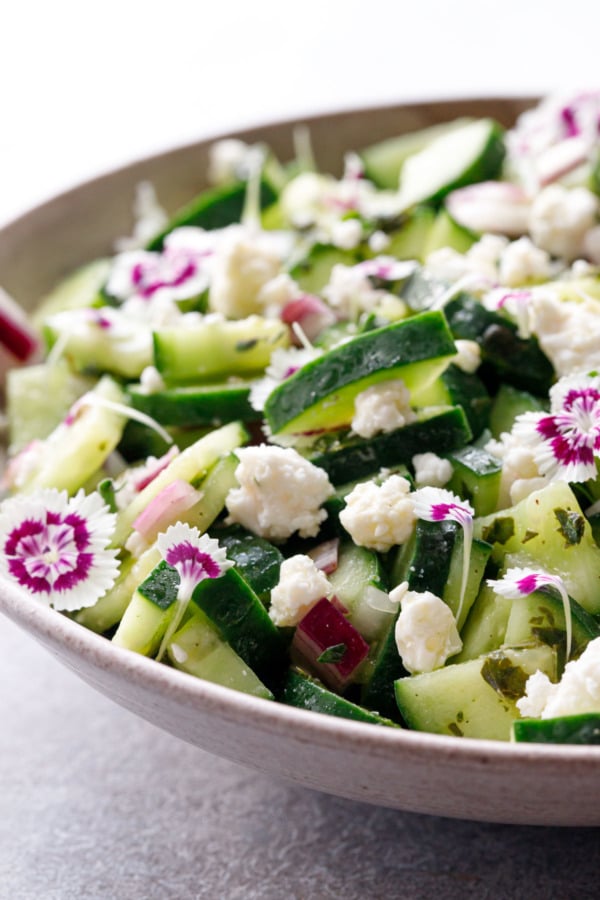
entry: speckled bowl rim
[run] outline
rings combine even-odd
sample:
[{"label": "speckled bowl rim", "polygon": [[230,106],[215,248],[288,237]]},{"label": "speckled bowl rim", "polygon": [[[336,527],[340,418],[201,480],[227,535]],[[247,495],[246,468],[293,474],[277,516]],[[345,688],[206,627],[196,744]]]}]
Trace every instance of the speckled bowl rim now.
[{"label": "speckled bowl rim", "polygon": [[[335,749],[341,742],[373,760],[390,760],[437,765],[443,761],[491,771],[502,777],[508,777],[515,766],[525,776],[535,778],[541,767],[547,777],[560,779],[580,776],[591,787],[600,776],[600,748],[535,744],[516,744],[436,735],[400,729],[389,729],[298,709],[257,698],[200,680],[130,651],[115,646],[105,638],[92,632],[65,616],[43,605],[32,596],[8,583],[0,587],[0,610],[43,644],[84,679],[95,682],[80,671],[77,660],[91,671],[105,672],[121,678],[129,685],[150,689],[165,701],[176,696],[178,703],[193,709],[199,709],[221,721],[261,729],[267,734],[285,739],[291,735],[308,746]],[[117,176],[141,172],[157,160],[168,161],[182,151],[205,147],[220,137],[231,136],[254,140],[259,139],[271,129],[289,129],[300,120],[312,126],[350,115],[358,116],[406,109],[412,104],[390,105],[381,107],[320,114],[312,118],[303,117],[209,137],[182,147],[152,155],[101,175],[41,204],[0,229],[0,249],[4,236],[13,232],[27,240],[28,233],[39,218],[50,220],[56,203],[69,204],[84,190],[97,190]],[[433,104],[450,106],[454,115],[468,103],[485,104],[492,100],[526,106],[532,101],[530,97],[459,99],[452,103],[442,98],[434,100]],[[105,689],[106,694],[126,706],[124,699]],[[551,824],[564,824],[559,815]],[[442,815],[457,815],[441,808]],[[425,100],[413,106],[427,105]],[[464,817],[471,817],[467,808]]]}]

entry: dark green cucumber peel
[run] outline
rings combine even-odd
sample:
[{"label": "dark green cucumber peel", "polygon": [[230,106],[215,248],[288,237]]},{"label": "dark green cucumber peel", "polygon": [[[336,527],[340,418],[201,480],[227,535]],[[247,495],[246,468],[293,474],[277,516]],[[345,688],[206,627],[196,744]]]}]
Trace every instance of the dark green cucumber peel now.
[{"label": "dark green cucumber peel", "polygon": [[175,603],[180,583],[180,577],[177,571],[162,559],[155,568],[147,579],[137,589],[140,594],[162,610],[166,610]]},{"label": "dark green cucumber peel", "polygon": [[541,396],[546,396],[554,380],[554,368],[533,337],[525,339],[519,337],[516,325],[504,317],[485,308],[477,299],[464,292],[456,296],[445,305],[444,310],[453,338],[474,340],[479,344],[483,361],[504,381],[516,387]]},{"label": "dark green cucumber peel", "polygon": [[448,401],[450,405],[462,405],[474,439],[478,438],[488,425],[492,402],[490,395],[482,381],[477,374],[465,372],[451,362],[440,378],[448,394]]},{"label": "dark green cucumber peel", "polygon": [[[237,182],[224,186],[206,190],[179,210],[170,221],[166,229],[149,242],[146,249],[153,251],[161,250],[166,236],[176,228],[191,226],[211,230],[222,228],[240,222],[246,198],[246,182]],[[277,193],[271,185],[263,179],[260,188],[260,201],[261,209],[265,209],[277,200]]]},{"label": "dark green cucumber peel", "polygon": [[518,719],[513,724],[513,737],[516,742],[583,745],[600,744],[600,713],[588,713],[549,719]]},{"label": "dark green cucumber peel", "polygon": [[284,704],[320,713],[378,725],[398,727],[397,723],[370,711],[334,693],[326,688],[318,681],[292,668],[285,678],[281,692],[278,698]]},{"label": "dark green cucumber peel", "polygon": [[284,640],[271,620],[262,602],[234,567],[216,579],[206,579],[197,585],[191,599],[212,621],[232,648],[269,687],[277,681],[284,667],[286,658]]},{"label": "dark green cucumber peel", "polygon": [[311,463],[325,469],[333,485],[361,480],[376,474],[383,467],[387,468],[409,463],[414,455],[423,451],[425,447],[435,448],[436,452],[442,454],[463,446],[470,441],[472,434],[462,407],[454,407],[431,417],[367,439],[356,437],[345,440],[339,447],[311,456]]},{"label": "dark green cucumber peel", "polygon": [[351,267],[361,261],[361,255],[356,251],[343,250],[334,246],[323,244],[314,244],[305,257],[297,261],[290,270],[291,277],[297,282],[304,292],[315,294],[319,294],[325,286],[329,283],[333,266],[340,264]]},{"label": "dark green cucumber peel", "polygon": [[126,390],[132,406],[164,425],[188,427],[203,425],[225,424],[237,420],[248,421],[255,420],[258,414],[251,405],[249,399],[250,388],[247,382],[237,382],[185,387],[176,387],[150,393],[141,390],[139,385],[130,385]]},{"label": "dark green cucumber peel", "polygon": [[275,587],[279,580],[280,567],[284,557],[279,549],[268,541],[252,533],[241,527],[235,526],[214,534],[219,538],[220,545],[226,549],[228,558],[233,561],[237,570],[248,583],[257,596],[264,602],[268,601],[271,590]]},{"label": "dark green cucumber peel", "polygon": [[[419,592],[428,590],[441,597],[448,578],[457,531],[455,523],[432,523],[418,520],[412,539],[399,550],[396,563],[392,568],[390,583],[395,585],[407,580],[410,590]],[[407,675],[397,648],[395,637],[396,616],[390,624],[389,630],[380,642],[373,660],[373,673],[362,690],[361,702],[371,709],[375,709],[382,715],[396,721],[400,721],[400,714],[397,706],[394,685],[396,680]]]},{"label": "dark green cucumber peel", "polygon": [[273,434],[288,429],[310,408],[331,400],[332,407],[344,388],[354,386],[357,392],[362,389],[361,383],[369,378],[375,381],[402,376],[404,367],[450,357],[457,352],[443,315],[435,310],[359,335],[307,364],[276,387],[266,400],[265,417]]}]

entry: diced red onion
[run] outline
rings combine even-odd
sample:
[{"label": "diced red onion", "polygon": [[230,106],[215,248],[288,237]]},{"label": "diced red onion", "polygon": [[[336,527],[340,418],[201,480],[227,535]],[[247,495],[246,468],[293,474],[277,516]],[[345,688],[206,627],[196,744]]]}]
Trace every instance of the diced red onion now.
[{"label": "diced red onion", "polygon": [[518,186],[510,183],[489,181],[469,186],[451,192],[446,199],[446,204],[449,214],[459,225],[478,233],[501,233],[511,237],[517,237],[527,233],[530,202],[524,191]]},{"label": "diced red onion", "polygon": [[[326,327],[335,323],[336,319],[335,314],[320,298],[310,295],[304,295],[287,302],[281,312],[281,318],[284,323],[290,326],[294,323],[298,323],[309,341],[313,341],[322,331]],[[302,346],[301,342],[291,329],[292,341],[298,346]]]},{"label": "diced red onion", "polygon": [[147,506],[134,521],[133,528],[143,538],[147,541],[151,541],[162,531],[185,515],[188,510],[198,502],[203,493],[194,488],[186,481],[179,479],[167,485]]},{"label": "diced red onion", "polygon": [[333,538],[318,545],[307,554],[312,559],[316,566],[326,574],[330,574],[336,570],[338,566],[339,546],[339,538]]},{"label": "diced red onion", "polygon": [[22,311],[4,290],[0,289],[0,343],[14,361],[23,362],[30,361],[40,346],[40,342],[37,335],[28,323]]},{"label": "diced red onion", "polygon": [[[354,627],[335,606],[329,599],[323,597],[304,617],[296,628],[291,648],[292,658],[318,677],[329,687],[338,691],[343,691],[353,679],[358,669],[368,654],[369,645]],[[318,662],[319,657],[330,648],[341,644],[345,645],[345,649],[339,661],[330,663]]]},{"label": "diced red onion", "polygon": [[583,136],[569,137],[545,150],[538,159],[537,164],[538,179],[541,186],[545,186],[554,182],[565,176],[588,160],[590,151],[589,141]]}]

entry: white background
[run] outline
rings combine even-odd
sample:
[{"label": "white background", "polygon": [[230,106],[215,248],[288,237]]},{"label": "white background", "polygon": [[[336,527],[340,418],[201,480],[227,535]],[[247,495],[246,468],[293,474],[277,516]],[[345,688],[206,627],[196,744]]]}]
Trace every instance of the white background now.
[{"label": "white background", "polygon": [[547,92],[560,88],[600,86],[598,41],[600,9],[593,0],[423,0],[304,0],[290,3],[283,0],[219,0],[212,2],[181,0],[99,0],[93,3],[69,0],[0,0],[0,161],[0,222],[66,187],[132,158],[226,129],[285,116],[386,101],[460,95]]}]

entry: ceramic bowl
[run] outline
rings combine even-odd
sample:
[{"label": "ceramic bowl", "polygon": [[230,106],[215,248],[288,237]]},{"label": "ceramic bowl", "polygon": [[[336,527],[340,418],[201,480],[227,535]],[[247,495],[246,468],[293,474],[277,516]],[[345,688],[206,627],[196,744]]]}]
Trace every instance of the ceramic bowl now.
[{"label": "ceramic bowl", "polygon": [[[271,703],[207,683],[117,647],[15,589],[6,586],[0,594],[0,610],[24,628],[83,679],[126,708],[198,747],[261,771],[333,794],[410,811],[477,820],[548,825],[600,825],[600,748],[518,745],[444,737],[362,724]],[[161,201],[172,211],[201,189],[210,141],[203,141],[143,160],[78,187],[33,210],[0,231],[0,283],[27,308],[74,266],[110,251],[115,236],[130,232],[133,188],[142,178],[152,180]],[[374,108],[307,119],[321,167],[337,171],[343,152],[389,136],[462,115],[491,115],[508,125],[530,102],[524,98],[490,98]],[[292,156],[292,121],[253,129],[234,135],[250,141],[264,140],[284,159]]]}]

